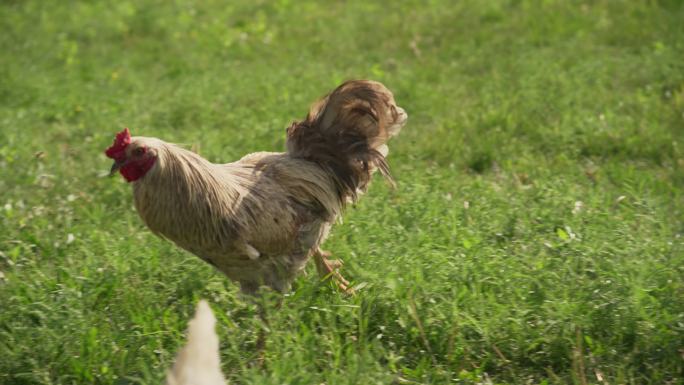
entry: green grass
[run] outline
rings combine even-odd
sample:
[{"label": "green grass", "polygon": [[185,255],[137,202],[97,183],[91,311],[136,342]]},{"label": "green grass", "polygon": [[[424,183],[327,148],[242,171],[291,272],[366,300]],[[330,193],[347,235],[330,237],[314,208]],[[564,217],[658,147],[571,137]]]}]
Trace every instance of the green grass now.
[{"label": "green grass", "polygon": [[[684,90],[684,7],[680,1],[400,1],[392,3],[288,1],[202,1],[192,5],[169,1],[2,1],[0,3],[0,264],[0,384],[158,384],[183,341],[186,324],[199,297],[208,299],[217,314],[224,371],[233,384],[436,384],[453,383],[586,384],[683,384],[684,380]],[[260,322],[254,304],[239,297],[235,286],[200,260],[151,235],[134,212],[130,189],[120,178],[103,178],[110,164],[101,152],[124,125],[134,133],[197,146],[212,161],[231,161],[251,151],[283,149],[285,126],[304,115],[310,102],[348,78],[372,78],[387,84],[410,115],[408,126],[391,145],[390,162],[399,185],[395,191],[378,182],[334,230],[325,247],[346,261],[344,273],[362,288],[354,298],[340,295],[312,275],[301,277],[281,308],[270,310],[264,368],[255,365]]]}]

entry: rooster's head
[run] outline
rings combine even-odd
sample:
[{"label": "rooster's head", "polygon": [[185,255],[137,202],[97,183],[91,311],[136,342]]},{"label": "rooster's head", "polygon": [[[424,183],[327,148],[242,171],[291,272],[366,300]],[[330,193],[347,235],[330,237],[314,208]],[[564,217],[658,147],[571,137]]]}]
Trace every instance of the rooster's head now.
[{"label": "rooster's head", "polygon": [[111,170],[110,175],[114,175],[118,170],[128,182],[132,182],[142,178],[155,165],[158,156],[157,151],[151,144],[146,142],[145,138],[137,137],[132,138],[128,128],[116,134],[113,144],[105,151],[106,156],[114,160]]}]

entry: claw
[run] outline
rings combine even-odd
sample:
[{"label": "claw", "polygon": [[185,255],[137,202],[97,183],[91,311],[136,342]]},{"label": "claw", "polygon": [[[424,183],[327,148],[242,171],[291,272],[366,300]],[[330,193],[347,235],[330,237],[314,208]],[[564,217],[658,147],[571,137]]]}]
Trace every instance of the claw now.
[{"label": "claw", "polygon": [[332,260],[328,259],[332,253],[318,249],[314,254],[314,258],[319,275],[323,279],[332,278],[335,283],[341,291],[354,295],[354,291],[350,284],[337,270],[342,267],[343,263],[341,260]]}]

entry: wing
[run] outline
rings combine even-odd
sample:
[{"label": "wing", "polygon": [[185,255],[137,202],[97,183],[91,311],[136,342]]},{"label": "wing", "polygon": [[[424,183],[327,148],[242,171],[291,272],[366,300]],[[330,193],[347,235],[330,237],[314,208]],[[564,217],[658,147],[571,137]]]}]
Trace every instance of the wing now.
[{"label": "wing", "polygon": [[237,162],[225,165],[234,174],[249,173],[244,175],[246,194],[235,211],[238,215],[247,217],[252,225],[245,227],[241,237],[261,254],[273,254],[306,252],[317,245],[324,232],[324,223],[333,222],[339,213],[340,209],[332,179],[317,165],[305,160],[292,158],[284,153],[259,152],[247,155]]}]

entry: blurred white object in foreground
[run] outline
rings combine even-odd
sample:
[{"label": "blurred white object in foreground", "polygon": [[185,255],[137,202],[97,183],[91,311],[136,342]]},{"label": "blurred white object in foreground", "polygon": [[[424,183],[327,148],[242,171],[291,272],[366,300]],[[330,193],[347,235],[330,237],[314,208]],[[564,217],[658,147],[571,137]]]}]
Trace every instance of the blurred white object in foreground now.
[{"label": "blurred white object in foreground", "polygon": [[167,385],[227,385],[221,370],[219,352],[219,342],[215,330],[216,320],[210,307],[204,299],[198,303],[195,317],[189,323],[187,339],[187,343],[179,353],[172,369],[168,372],[166,381]]}]

